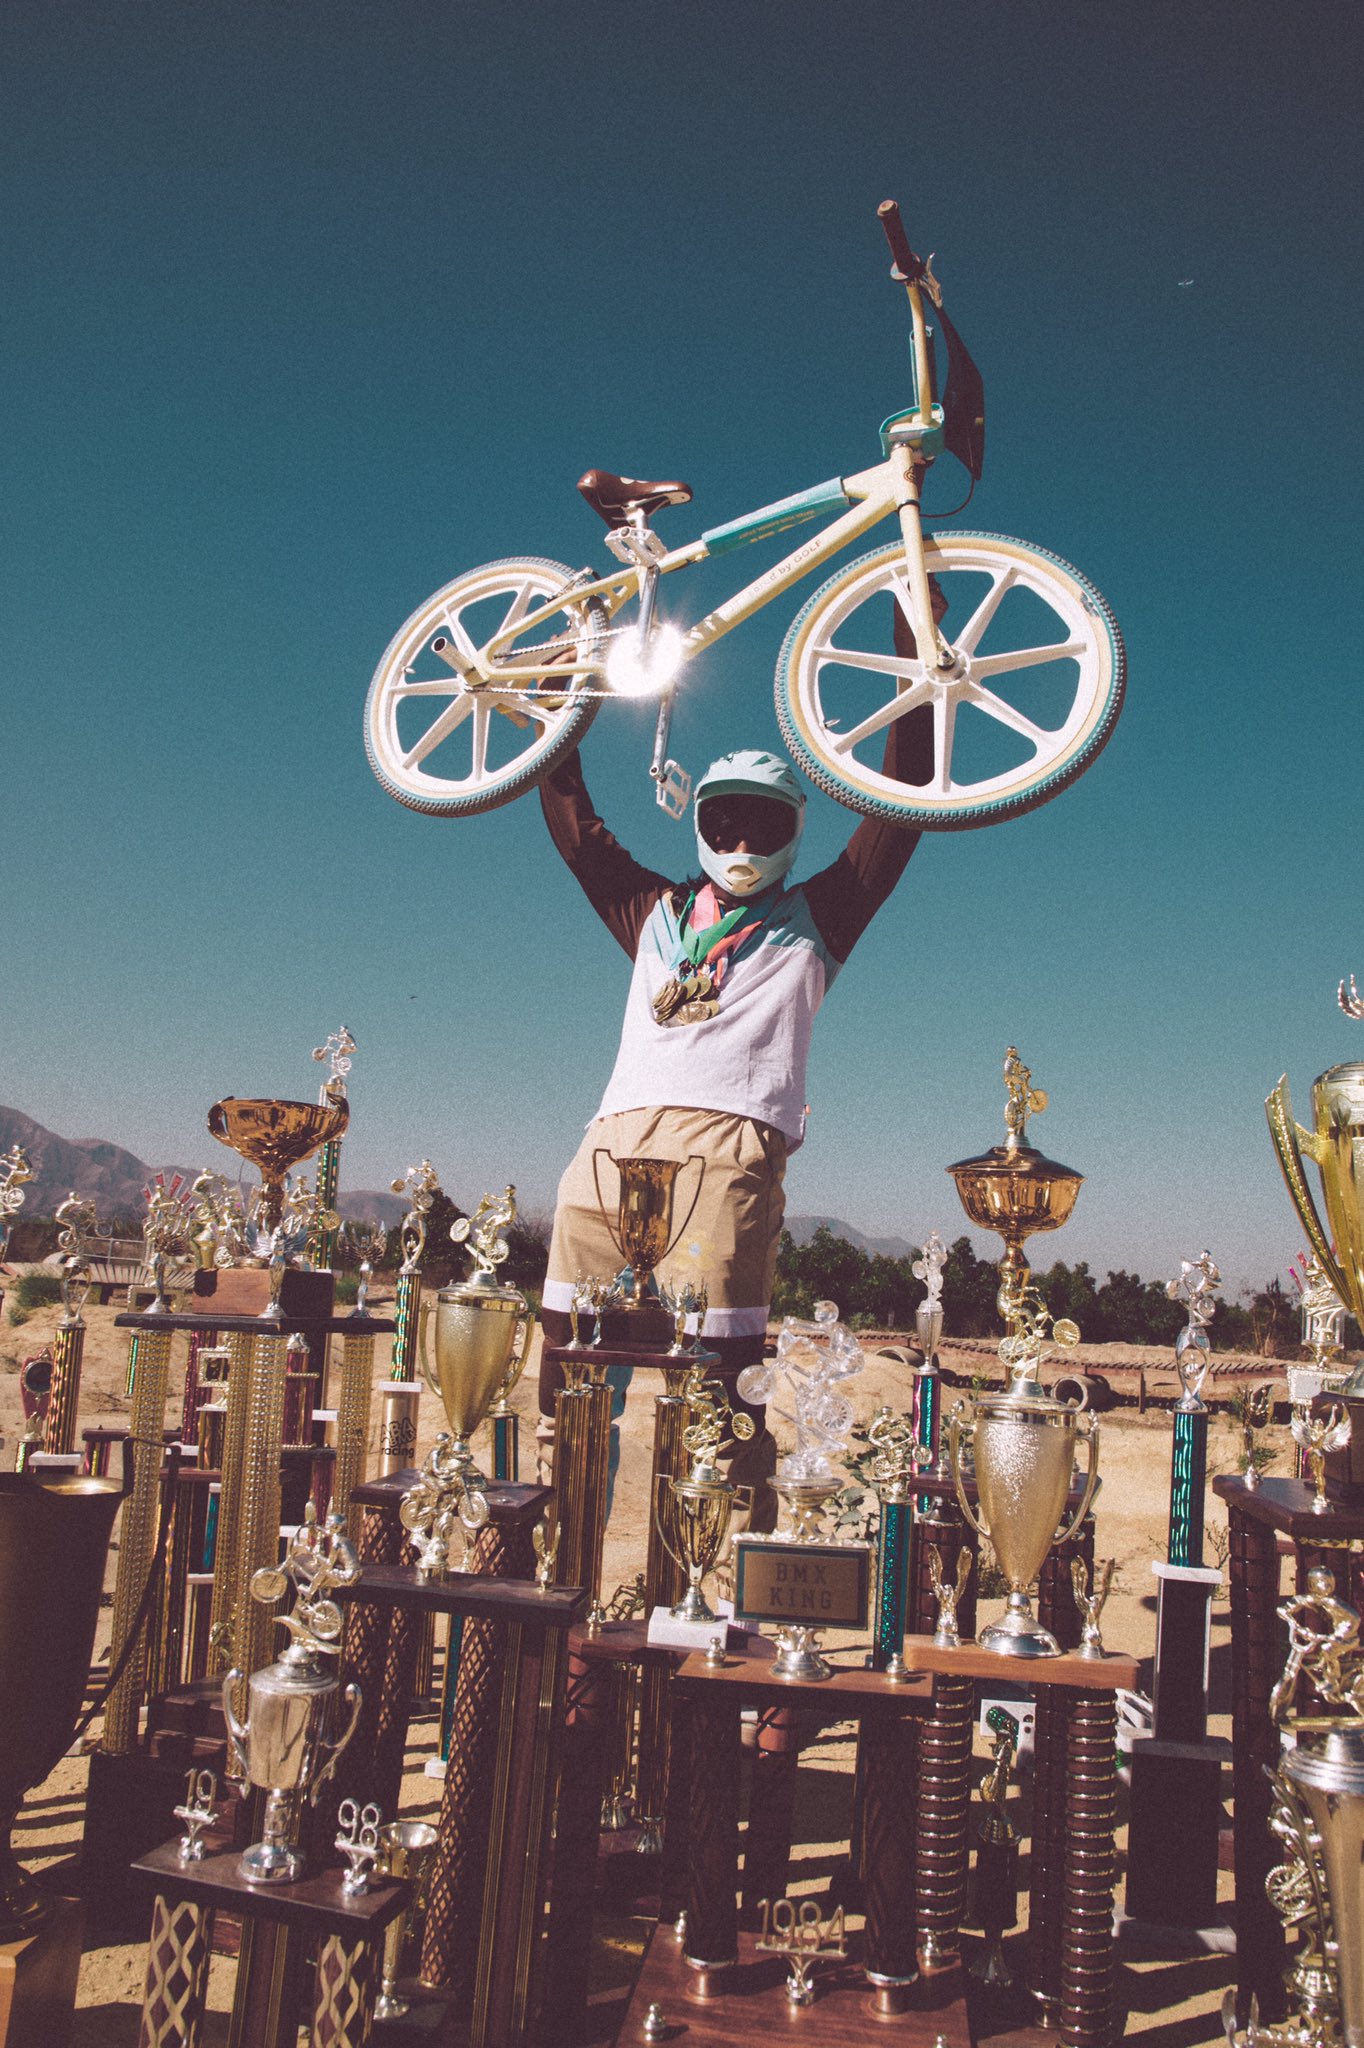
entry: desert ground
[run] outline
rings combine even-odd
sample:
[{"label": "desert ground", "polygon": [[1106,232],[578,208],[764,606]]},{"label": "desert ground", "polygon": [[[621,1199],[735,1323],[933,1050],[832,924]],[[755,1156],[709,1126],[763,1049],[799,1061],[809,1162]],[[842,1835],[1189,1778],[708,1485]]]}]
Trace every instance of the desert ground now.
[{"label": "desert ground", "polygon": [[[1144,1413],[1122,1406],[1103,1417],[1099,1461],[1103,1482],[1096,1508],[1098,1556],[1115,1558],[1118,1570],[1102,1623],[1107,1644],[1150,1660],[1155,1640],[1154,1558],[1163,1554],[1168,1504],[1170,1425],[1168,1413],[1153,1405]],[[1186,2048],[1221,2037],[1216,2010],[1233,1969],[1225,1955],[1149,1953],[1129,1939],[1123,1943],[1120,1989],[1128,2037],[1150,2048]],[[847,1730],[833,1727],[807,1749],[801,1766],[796,1850],[802,1881],[816,1890],[843,1846],[852,1749]],[[73,2048],[122,2048],[136,2039],[144,1955],[140,1943],[107,1943],[93,1930],[82,1963]],[[636,1387],[627,1402],[616,1504],[607,1535],[604,1588],[632,1579],[644,1561],[652,1407],[648,1387]],[[73,1754],[24,1802],[14,1845],[30,1867],[58,1889],[80,1839],[86,1760]],[[89,1308],[81,1406],[81,1424],[117,1424],[125,1415],[126,1334],[113,1327],[117,1308]],[[16,1376],[20,1363],[50,1340],[59,1312],[43,1308],[18,1325],[0,1323],[0,1465],[8,1468],[22,1423]],[[598,1957],[600,2039],[608,2040],[648,1924],[621,1914],[603,1922]],[[1096,1345],[1069,1359],[1131,1387],[1138,1364],[1146,1365],[1148,1390],[1159,1398],[1177,1391],[1168,1355]],[[903,1408],[908,1398],[903,1365],[868,1351],[867,1367],[848,1387],[863,1422],[882,1401]],[[435,1817],[441,1787],[421,1770],[436,1743],[431,1719],[414,1720],[403,1811]],[[1212,1732],[1230,1733],[1229,1614],[1224,1587],[1213,1606]],[[215,1958],[210,1998],[215,2014],[208,2045],[224,2040],[234,1964]],[[532,1475],[535,1357],[518,1390],[523,1478]],[[1240,1441],[1230,1422],[1218,1416],[1212,1426],[1209,1473],[1236,1468]],[[1206,1391],[1223,1398],[1233,1370],[1266,1379],[1276,1370],[1272,1360],[1223,1361]],[[966,1375],[990,1366],[989,1347],[947,1345],[944,1365]],[[1222,1509],[1208,1495],[1208,1562],[1224,1557]],[[438,1402],[429,1392],[422,1397],[420,1451],[424,1453],[439,1424]],[[1292,1468],[1286,1429],[1266,1432],[1279,1472]],[[177,1419],[183,1363],[178,1354],[166,1419]],[[107,1640],[107,1611],[96,1654],[102,1656]],[[111,1553],[108,1584],[112,1586],[117,1552]]]}]

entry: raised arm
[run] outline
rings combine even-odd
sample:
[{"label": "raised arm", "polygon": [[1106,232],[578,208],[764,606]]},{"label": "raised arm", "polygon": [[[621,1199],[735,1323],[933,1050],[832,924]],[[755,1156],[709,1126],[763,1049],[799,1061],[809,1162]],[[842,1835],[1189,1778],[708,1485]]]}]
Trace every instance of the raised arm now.
[{"label": "raised arm", "polygon": [[584,781],[579,751],[575,749],[551,770],[538,784],[541,806],[554,844],[603,922],[633,960],[645,922],[662,894],[671,886],[667,878],[642,866],[623,848],[596,813]]},{"label": "raised arm", "polygon": [[[921,837],[920,830],[867,816],[836,860],[805,884],[807,902],[824,943],[838,961],[843,962],[903,873]],[[888,729],[882,772],[898,780],[920,785],[928,780],[933,768],[933,711],[924,704],[894,721]],[[916,654],[913,633],[897,606],[893,634],[896,654],[911,658]]]}]

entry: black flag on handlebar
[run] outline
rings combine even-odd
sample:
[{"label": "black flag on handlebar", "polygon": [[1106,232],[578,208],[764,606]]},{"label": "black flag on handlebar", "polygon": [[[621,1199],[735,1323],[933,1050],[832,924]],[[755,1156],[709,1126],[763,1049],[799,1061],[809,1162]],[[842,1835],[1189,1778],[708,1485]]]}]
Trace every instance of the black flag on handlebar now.
[{"label": "black flag on handlebar", "polygon": [[946,447],[965,467],[973,479],[978,481],[982,475],[985,437],[985,402],[982,376],[941,303],[935,308],[947,343],[948,370],[943,399]]}]

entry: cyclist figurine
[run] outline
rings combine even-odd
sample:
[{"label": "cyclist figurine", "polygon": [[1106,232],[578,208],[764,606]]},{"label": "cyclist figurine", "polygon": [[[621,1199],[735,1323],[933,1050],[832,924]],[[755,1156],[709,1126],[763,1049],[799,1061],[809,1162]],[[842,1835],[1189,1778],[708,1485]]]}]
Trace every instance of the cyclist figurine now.
[{"label": "cyclist figurine", "polygon": [[[541,1318],[547,1343],[569,1342],[575,1281],[614,1272],[620,1262],[600,1210],[593,1172],[593,1153],[705,1161],[698,1199],[682,1240],[660,1271],[672,1287],[705,1285],[707,1304],[702,1331],[735,1410],[746,1408],[733,1387],[738,1371],[761,1360],[784,1209],[783,1180],[787,1157],[804,1139],[806,1066],[814,1014],[859,937],[894,888],[918,842],[919,831],[867,816],[834,863],[801,884],[788,880],[801,841],[805,798],[792,768],[770,752],[740,751],[715,762],[696,784],[694,810],[700,876],[680,885],[634,861],[595,813],[576,750],[540,781],[540,800],[554,843],[600,917],[634,962],[618,1055],[599,1109],[559,1186]],[[884,772],[901,780],[924,784],[932,766],[932,713],[921,707],[890,724]],[[756,1487],[753,1527],[772,1527],[777,1503],[767,1486],[777,1455],[761,1409],[748,1408],[757,1430],[732,1458],[730,1478]],[[539,1442],[550,1442],[557,1368],[541,1374]],[[895,650],[913,656],[913,633],[897,611]],[[620,1413],[629,1372],[611,1373]],[[935,616],[947,609],[935,582]]]}]

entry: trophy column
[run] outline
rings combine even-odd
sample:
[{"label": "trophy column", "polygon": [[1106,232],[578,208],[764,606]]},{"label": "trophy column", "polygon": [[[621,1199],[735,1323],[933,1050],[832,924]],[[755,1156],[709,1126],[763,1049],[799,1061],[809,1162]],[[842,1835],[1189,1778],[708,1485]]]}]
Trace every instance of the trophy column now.
[{"label": "trophy column", "polygon": [[224,1672],[232,1662],[230,1637],[232,1605],[237,1585],[234,1569],[239,1530],[242,1478],[244,1471],[247,1418],[251,1400],[252,1331],[238,1327],[227,1335],[229,1363],[225,1395],[226,1406],[221,1457],[222,1480],[215,1542],[210,1627],[211,1651],[215,1668]]},{"label": "trophy column", "polygon": [[80,1391],[82,1363],[86,1329],[83,1319],[78,1316],[69,1321],[64,1318],[55,1331],[52,1348],[53,1370],[51,1398],[46,1419],[43,1448],[49,1454],[68,1455],[73,1451]]},{"label": "trophy column", "polygon": [[[973,1684],[970,1678],[943,1672],[935,1680],[931,1710],[919,1732],[919,1794],[917,1807],[915,1920],[924,1970],[952,1967],[960,1957],[960,1927],[965,1909],[969,1862],[969,1814],[971,1779]],[[930,1551],[936,1549],[945,1581],[955,1583],[961,1549],[978,1556],[978,1538],[948,1501],[930,1496],[915,1525],[909,1626],[912,1633],[931,1637],[937,1625],[937,1600],[930,1574]],[[973,1568],[958,1599],[958,1624],[963,1638],[974,1635],[977,1592]]]},{"label": "trophy column", "polygon": [[[146,1615],[139,1616],[155,1549],[158,1500],[164,1448],[164,1419],[172,1332],[155,1319],[117,1319],[134,1322],[129,1371],[133,1387],[130,1432],[134,1447],[134,1488],[123,1510],[109,1649],[113,1665],[128,1651],[126,1663],[106,1705],[102,1746],[107,1754],[124,1754],[136,1748],[145,1683],[148,1631]],[[135,1629],[140,1637],[137,1646],[127,1651]]]},{"label": "trophy column", "polygon": [[[1038,1688],[1034,1726],[1034,1815],[1030,1854],[1029,1984],[1047,2014],[1054,2014],[1060,2001],[1066,1873],[1065,1849],[1069,1812],[1067,1742],[1070,1696],[1054,1684]],[[1053,1546],[1044,1563],[1038,1582],[1038,1615],[1065,1652],[1078,1646],[1082,1621],[1074,1599],[1071,1568],[1078,1560],[1092,1571],[1094,1536],[1092,1517],[1088,1517],[1070,1543]]]},{"label": "trophy column", "polygon": [[358,1325],[347,1325],[343,1338],[343,1356],[336,1428],[336,1457],[332,1495],[332,1511],[348,1518],[352,1491],[364,1480],[369,1431],[374,1347],[374,1331]]},{"label": "trophy column", "polygon": [[[506,1741],[503,1694],[514,1676],[510,1662],[514,1650],[505,1628],[472,1617],[464,1620],[459,1642],[450,1752],[439,1824],[439,1837],[428,1882],[428,1906],[419,1973],[424,1984],[454,1992],[457,2011],[467,2012],[474,1994],[479,1961],[476,1936],[492,1852],[490,1833],[498,1759]],[[535,1567],[533,1532],[545,1509],[546,1489],[521,1487],[491,1490],[488,1496],[490,1519],[474,1540],[465,1566],[473,1575],[531,1581]]]}]

